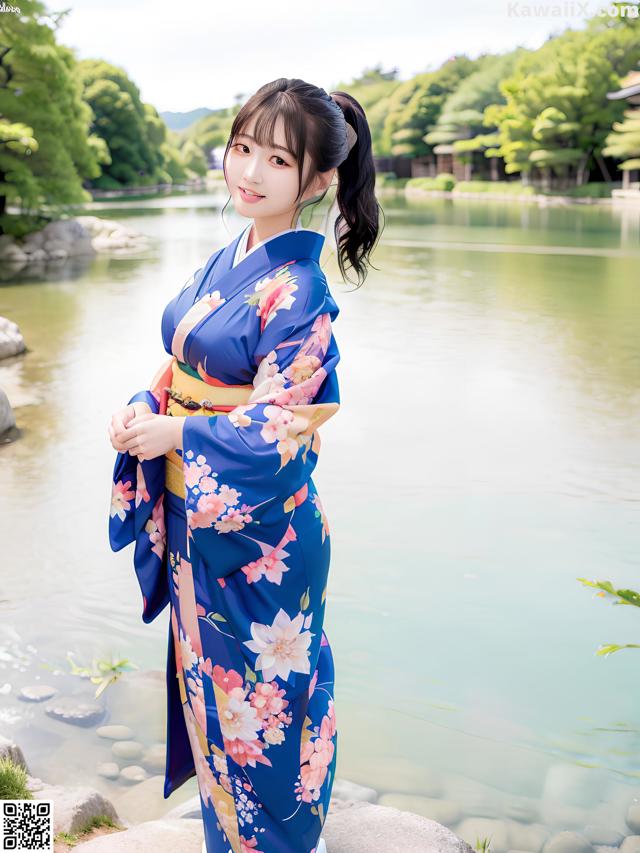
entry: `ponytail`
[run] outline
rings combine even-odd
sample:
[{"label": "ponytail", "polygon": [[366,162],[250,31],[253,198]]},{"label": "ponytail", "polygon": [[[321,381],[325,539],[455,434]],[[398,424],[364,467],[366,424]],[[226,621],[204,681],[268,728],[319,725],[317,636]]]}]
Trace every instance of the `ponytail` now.
[{"label": "ponytail", "polygon": [[346,158],[337,166],[338,182],[336,201],[340,212],[334,226],[336,243],[338,250],[338,262],[343,278],[347,278],[345,268],[347,261],[358,275],[358,288],[365,281],[367,273],[367,264],[371,267],[370,256],[380,234],[379,215],[383,212],[375,195],[375,171],[370,128],[363,109],[356,99],[343,91],[331,92],[331,96],[343,112],[345,120],[355,131],[357,138]]}]

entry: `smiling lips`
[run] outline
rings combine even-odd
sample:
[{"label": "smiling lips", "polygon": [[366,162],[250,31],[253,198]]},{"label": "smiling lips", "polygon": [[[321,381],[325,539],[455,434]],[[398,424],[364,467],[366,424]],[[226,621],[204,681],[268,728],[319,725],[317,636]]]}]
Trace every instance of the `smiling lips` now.
[{"label": "smiling lips", "polygon": [[250,191],[245,190],[243,187],[239,187],[239,189],[242,199],[250,203],[255,203],[265,197],[261,195],[255,194]]}]

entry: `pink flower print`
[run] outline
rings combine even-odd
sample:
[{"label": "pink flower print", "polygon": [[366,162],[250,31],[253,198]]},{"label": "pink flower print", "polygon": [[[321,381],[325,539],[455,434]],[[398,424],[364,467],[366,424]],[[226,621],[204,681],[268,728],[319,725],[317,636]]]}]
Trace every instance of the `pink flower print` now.
[{"label": "pink flower print", "polygon": [[216,781],[210,766],[202,750],[196,730],[196,721],[188,702],[184,707],[185,719],[189,738],[194,758],[194,762],[196,770],[200,791],[205,805],[209,804],[214,806],[214,794],[216,786]]},{"label": "pink flower print", "polygon": [[216,491],[218,487],[217,481],[213,477],[209,476],[204,476],[198,481],[197,485],[201,492],[208,493]]},{"label": "pink flower print", "polygon": [[198,513],[204,516],[209,516],[209,522],[208,526],[224,512],[225,508],[225,501],[216,493],[211,494],[209,493],[200,496],[197,502]]},{"label": "pink flower print", "polygon": [[147,502],[150,500],[150,496],[148,492],[142,466],[140,462],[137,463],[136,474],[137,481],[135,501],[137,508],[141,503],[143,501]]},{"label": "pink flower print", "polygon": [[249,698],[250,703],[256,710],[259,715],[263,720],[271,715],[276,716],[280,714],[289,704],[288,700],[284,698],[286,691],[285,689],[279,689],[276,682],[257,682],[254,691]]},{"label": "pink flower print", "polygon": [[180,648],[182,664],[186,672],[189,671],[198,663],[198,656],[194,653],[190,637],[181,630],[180,633]]},{"label": "pink flower print", "polygon": [[291,308],[295,300],[293,293],[298,289],[293,277],[290,273],[287,264],[277,270],[273,276],[264,278],[256,284],[255,292],[258,296],[258,303],[257,314],[261,319],[260,330],[262,333],[268,323],[275,317],[278,310]]},{"label": "pink flower print", "polygon": [[202,731],[206,733],[207,729],[206,712],[206,707],[202,680],[199,674],[197,675],[190,669],[185,676],[185,680],[189,700],[195,717]]},{"label": "pink flower print", "polygon": [[252,515],[244,513],[238,509],[230,508],[227,513],[220,518],[213,526],[221,533],[235,532],[240,530],[248,523],[252,521]]},{"label": "pink flower print", "polygon": [[312,767],[310,764],[306,764],[301,767],[300,776],[301,774],[301,787],[297,792],[301,794],[301,798],[305,802],[317,801],[320,797],[320,790],[327,774],[327,770],[325,766]]},{"label": "pink flower print", "polygon": [[231,741],[224,740],[225,750],[233,759],[237,763],[241,766],[249,765],[255,768],[257,762],[268,766],[272,766],[271,761],[263,755],[262,751],[263,747],[262,743],[257,739],[251,742],[238,739]]},{"label": "pink flower print", "polygon": [[250,840],[246,840],[244,836],[240,835],[241,847],[240,853],[262,853],[262,851],[258,850],[257,845],[258,844],[257,840],[254,835]]},{"label": "pink flower print", "polygon": [[208,305],[211,311],[215,310],[227,300],[221,296],[219,290],[203,295],[199,301]]},{"label": "pink flower print", "polygon": [[113,484],[112,489],[110,516],[113,517],[116,515],[124,522],[126,517],[126,512],[131,509],[131,501],[135,496],[135,491],[131,490],[131,481],[125,482],[121,480]]},{"label": "pink flower print", "polygon": [[226,671],[221,665],[215,665],[212,672],[212,676],[215,684],[221,688],[224,692],[228,693],[232,690],[238,687],[242,687],[244,683],[243,680],[238,672],[232,669]]},{"label": "pink flower print", "polygon": [[243,688],[237,687],[227,693],[218,694],[218,709],[221,731],[225,739],[230,741],[239,740],[249,742],[256,741],[261,725],[255,708],[246,700]]},{"label": "pink flower print", "polygon": [[238,406],[228,413],[228,418],[235,427],[248,427],[252,422],[251,418],[244,413],[254,408],[255,408],[255,403]]},{"label": "pink flower print", "polygon": [[[219,490],[219,494],[220,498],[224,501],[224,503],[230,506],[237,504],[239,497],[241,493],[234,488],[232,488],[227,485],[222,485]],[[202,490],[202,484],[201,487]]]},{"label": "pink flower print", "polygon": [[281,585],[283,572],[289,571],[289,567],[283,562],[281,558],[288,555],[287,551],[274,549],[270,554],[264,556],[256,561],[252,561],[241,569],[247,577],[247,583],[257,582],[264,576],[271,582]]},{"label": "pink flower print", "polygon": [[284,375],[296,385],[310,378],[321,365],[321,360],[315,355],[304,354],[300,353],[294,359],[289,367],[285,370]]},{"label": "pink flower print", "polygon": [[313,767],[323,767],[325,768],[329,766],[333,757],[334,751],[334,745],[332,741],[321,736],[320,736],[315,739],[314,743],[315,753],[311,756],[309,764]]},{"label": "pink flower print", "polygon": [[285,735],[282,729],[277,725],[266,729],[263,736],[266,744],[273,745],[279,745],[285,741]]},{"label": "pink flower print", "polygon": [[161,494],[156,502],[153,509],[151,518],[145,523],[145,531],[149,535],[150,540],[153,544],[151,549],[161,560],[166,546],[166,538],[165,519],[163,506],[164,494]]},{"label": "pink flower print", "polygon": [[223,775],[229,775],[228,766],[226,756],[220,756],[214,753],[212,756],[215,770],[219,773]]},{"label": "pink flower print", "polygon": [[192,461],[194,454],[192,450],[188,450],[184,456],[183,465],[183,470],[185,478],[185,485],[190,489],[197,487],[201,478],[212,474],[212,469],[206,462],[206,457],[200,453],[195,461]]}]

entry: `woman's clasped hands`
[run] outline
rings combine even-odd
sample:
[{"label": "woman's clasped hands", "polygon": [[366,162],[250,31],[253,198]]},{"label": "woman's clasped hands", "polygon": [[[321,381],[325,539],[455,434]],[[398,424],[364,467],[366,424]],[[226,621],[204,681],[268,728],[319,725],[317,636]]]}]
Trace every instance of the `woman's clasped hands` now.
[{"label": "woman's clasped hands", "polygon": [[186,418],[154,414],[146,402],[134,402],[113,414],[108,430],[112,446],[117,451],[121,453],[127,452],[141,461],[152,459],[165,454],[169,451],[182,447],[182,428]]}]

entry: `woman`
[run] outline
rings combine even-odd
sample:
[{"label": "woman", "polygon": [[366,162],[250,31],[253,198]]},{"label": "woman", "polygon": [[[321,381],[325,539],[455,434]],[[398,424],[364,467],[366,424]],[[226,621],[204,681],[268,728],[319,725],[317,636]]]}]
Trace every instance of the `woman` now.
[{"label": "woman", "polygon": [[329,526],[312,478],[320,446],[319,427],[340,408],[336,368],[340,355],[330,326],[339,313],[319,263],[324,235],[299,226],[300,209],[323,198],[337,171],[336,245],[343,278],[347,261],[363,281],[379,229],[370,129],[360,104],[346,93],[330,94],[301,80],[281,78],[262,87],[241,109],[233,123],[224,158],[224,175],[237,211],[253,221],[228,246],[215,252],[165,309],[162,321],[163,344],[172,358],[157,372],[150,389],[139,392],[112,419],[108,432],[118,455],[114,471],[109,536],[114,551],[135,540],[134,564],[143,595],[143,621],[150,622],[170,603],[169,645],[167,667],[168,707],[165,797],[197,773],[205,835],[204,850],[214,853],[320,853],[326,849],[320,836],[329,805],[337,757],[333,658],[323,625],[330,552]]}]

